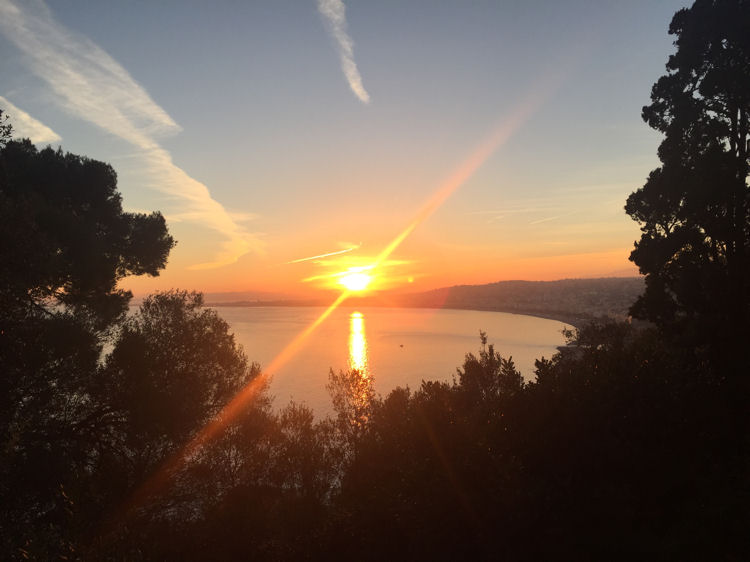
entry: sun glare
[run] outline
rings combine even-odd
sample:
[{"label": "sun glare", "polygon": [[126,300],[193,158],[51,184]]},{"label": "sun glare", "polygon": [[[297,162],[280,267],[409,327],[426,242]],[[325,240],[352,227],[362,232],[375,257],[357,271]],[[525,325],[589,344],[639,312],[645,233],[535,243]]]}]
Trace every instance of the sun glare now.
[{"label": "sun glare", "polygon": [[372,279],[370,275],[363,273],[355,272],[357,273],[350,273],[345,275],[339,279],[339,284],[343,286],[350,291],[361,291],[367,288]]}]

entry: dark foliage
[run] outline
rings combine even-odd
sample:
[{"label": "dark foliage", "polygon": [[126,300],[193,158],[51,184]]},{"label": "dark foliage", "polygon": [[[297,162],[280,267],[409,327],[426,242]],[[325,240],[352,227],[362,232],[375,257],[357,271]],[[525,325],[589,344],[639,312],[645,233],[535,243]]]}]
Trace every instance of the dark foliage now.
[{"label": "dark foliage", "polygon": [[8,118],[4,111],[0,108],[0,150],[9,141],[12,135],[12,125],[8,122]]},{"label": "dark foliage", "polygon": [[173,243],[160,214],[142,215],[122,212],[114,171],[108,165],[48,148],[39,152],[29,141],[10,141],[11,128],[0,116],[0,307],[0,495],[0,558],[72,556],[74,531],[81,525],[82,504],[77,501],[92,471],[98,466],[117,418],[110,404],[97,396],[101,375],[100,358],[108,328],[122,316],[131,295],[116,288],[117,281],[128,274],[158,274]]},{"label": "dark foliage", "polygon": [[175,242],[167,232],[162,214],[125,213],[122,208],[114,170],[107,164],[50,148],[39,151],[29,140],[8,142],[0,152],[0,257],[4,270],[0,283],[0,301],[6,310],[33,311],[41,308],[51,312],[56,305],[64,305],[98,329],[106,327],[124,312],[132,295],[117,288],[117,282],[128,275],[156,275],[165,266],[168,254]]},{"label": "dark foliage", "polygon": [[669,32],[676,36],[676,51],[667,64],[668,73],[657,81],[651,93],[652,104],[643,108],[643,118],[650,126],[666,135],[658,151],[662,166],[652,172],[643,188],[630,195],[626,207],[627,213],[642,225],[643,234],[630,257],[646,276],[646,291],[631,310],[635,315],[648,319],[681,338],[685,345],[708,345],[717,362],[723,360],[724,367],[735,368],[729,360],[750,336],[750,191],[748,184],[750,137],[750,3],[736,0],[698,0],[691,8],[679,10],[673,18]]},{"label": "dark foliage", "polygon": [[356,453],[345,469],[335,512],[342,530],[335,545],[337,556],[358,559],[610,559],[741,558],[747,547],[742,529],[750,522],[743,498],[747,498],[748,479],[741,469],[747,459],[746,440],[740,447],[729,409],[730,391],[693,360],[691,354],[670,346],[654,331],[636,331],[627,324],[591,325],[577,335],[575,347],[537,364],[537,380],[524,385],[510,363],[484,345],[478,358],[469,354],[455,384],[425,383],[415,392],[400,388],[372,404],[372,418],[356,446]]}]

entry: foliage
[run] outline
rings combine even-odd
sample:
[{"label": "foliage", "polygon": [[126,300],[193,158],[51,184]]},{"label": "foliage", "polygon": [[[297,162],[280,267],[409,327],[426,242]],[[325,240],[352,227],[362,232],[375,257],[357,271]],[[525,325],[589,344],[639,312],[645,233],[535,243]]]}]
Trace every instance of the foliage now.
[{"label": "foliage", "polygon": [[505,359],[495,352],[493,344],[487,344],[487,336],[485,332],[480,332],[481,347],[478,358],[472,354],[467,354],[462,370],[458,368],[459,382],[461,390],[468,394],[468,398],[478,403],[512,396],[521,390],[524,385],[522,376],[516,369],[511,357]]},{"label": "foliage", "polygon": [[[499,373],[503,360],[483,344],[479,359],[469,353],[454,385],[426,381],[416,392],[400,388],[373,403],[373,413],[342,476],[342,489],[336,504],[337,523],[342,529],[335,556],[371,560],[398,557],[432,559],[579,559],[717,557],[742,558],[744,527],[750,520],[750,514],[739,497],[746,497],[749,482],[742,468],[747,461],[748,447],[739,446],[728,405],[732,389],[719,383],[687,350],[674,346],[654,330],[638,330],[627,324],[601,323],[587,326],[574,336],[574,345],[550,359],[538,361],[535,381],[511,387],[511,392],[486,392],[489,372]],[[491,369],[477,373],[479,364]]]},{"label": "foliage", "polygon": [[0,148],[1,150],[10,139],[12,135],[12,125],[8,122],[8,118],[4,111],[0,108]]},{"label": "foliage", "polygon": [[[158,459],[182,444],[218,413],[221,408],[243,387],[259,374],[258,365],[250,364],[235,342],[226,322],[213,309],[202,309],[202,295],[180,291],[170,291],[153,295],[145,299],[136,313],[124,321],[104,367],[104,391],[113,406],[124,419],[127,430],[123,445],[128,450],[148,451],[149,456]],[[143,458],[144,468],[152,468],[153,460]]]},{"label": "foliage", "polygon": [[341,436],[342,440],[353,445],[358,441],[358,437],[364,430],[372,414],[372,406],[375,396],[372,379],[368,374],[357,369],[335,372],[332,368],[329,373],[329,381],[327,385],[327,389],[332,398],[333,406],[336,416],[336,428]]},{"label": "foliage", "polygon": [[51,311],[60,304],[85,317],[98,329],[106,327],[124,312],[131,294],[116,287],[119,280],[129,275],[156,275],[165,266],[168,254],[175,242],[167,232],[164,219],[159,212],[148,214],[123,212],[114,170],[107,164],[50,148],[39,151],[29,140],[8,142],[0,151],[0,259],[5,267],[0,283],[0,301],[5,309],[25,312],[42,310]]},{"label": "foliage", "polygon": [[117,281],[130,274],[158,274],[173,243],[160,214],[143,215],[123,213],[113,170],[106,164],[48,148],[39,151],[28,141],[9,140],[11,129],[0,112],[0,260],[3,265],[0,275],[0,340],[0,455],[0,550],[2,558],[33,557],[42,559],[73,555],[73,528],[80,530],[88,505],[96,495],[84,492],[110,443],[117,418],[110,404],[98,391],[101,381],[101,355],[107,331],[124,311],[131,294],[117,289]]},{"label": "foliage", "polygon": [[668,59],[667,74],[656,81],[651,94],[652,103],[643,109],[643,118],[652,127],[665,135],[658,152],[662,165],[652,172],[643,188],[630,195],[626,206],[627,213],[641,224],[643,233],[630,257],[646,276],[646,291],[631,310],[634,314],[682,336],[689,345],[708,343],[725,355],[747,340],[750,305],[750,191],[748,184],[750,137],[750,4],[735,0],[698,0],[692,7],[677,11],[668,32],[676,36],[677,52]]}]

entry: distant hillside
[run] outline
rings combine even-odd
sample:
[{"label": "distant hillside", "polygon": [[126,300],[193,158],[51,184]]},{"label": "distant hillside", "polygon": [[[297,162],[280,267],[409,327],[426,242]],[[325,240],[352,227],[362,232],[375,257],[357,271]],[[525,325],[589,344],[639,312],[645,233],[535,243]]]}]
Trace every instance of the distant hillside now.
[{"label": "distant hillside", "polygon": [[[446,308],[497,311],[537,316],[558,320],[576,326],[596,318],[607,317],[618,319],[626,319],[629,308],[644,289],[644,280],[638,277],[620,277],[622,278],[570,279],[546,282],[540,281],[505,281],[482,285],[463,285],[437,289],[419,293],[395,295],[385,294],[363,297],[350,296],[347,306],[382,306],[416,308]],[[239,300],[219,302],[207,299],[210,306],[325,306],[331,303],[327,300]]]},{"label": "distant hillside", "polygon": [[[438,289],[426,292],[399,296],[389,299],[389,305],[405,307],[446,308],[499,311],[540,316],[556,319],[575,325],[595,318],[604,317],[623,319],[627,317],[629,308],[644,289],[644,280],[638,277],[621,278],[569,279],[548,282],[534,281],[505,281],[482,285],[464,285]],[[355,299],[363,304],[376,305],[375,299]]]}]

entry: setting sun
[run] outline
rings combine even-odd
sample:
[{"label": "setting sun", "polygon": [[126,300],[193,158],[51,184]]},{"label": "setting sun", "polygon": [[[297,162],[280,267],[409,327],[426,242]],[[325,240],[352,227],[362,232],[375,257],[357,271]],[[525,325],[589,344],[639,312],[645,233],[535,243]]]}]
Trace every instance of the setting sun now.
[{"label": "setting sun", "polygon": [[372,276],[359,272],[349,273],[345,275],[339,280],[339,284],[343,286],[350,291],[361,291],[367,288],[372,280]]}]

